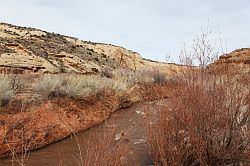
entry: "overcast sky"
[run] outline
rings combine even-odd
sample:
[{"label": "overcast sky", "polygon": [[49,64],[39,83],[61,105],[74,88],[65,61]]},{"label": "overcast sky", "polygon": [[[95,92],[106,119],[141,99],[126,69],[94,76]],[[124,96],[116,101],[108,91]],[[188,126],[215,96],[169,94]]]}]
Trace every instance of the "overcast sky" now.
[{"label": "overcast sky", "polygon": [[237,48],[246,47],[250,47],[250,0],[153,0],[0,0],[0,21],[23,26],[27,26],[76,37],[85,40],[108,43],[119,45],[140,53],[143,57],[158,60],[164,61],[166,54],[171,54],[172,59],[176,60],[178,56],[180,48],[184,43],[190,44],[195,36],[200,33],[201,27],[209,26],[213,31],[212,40],[217,41],[218,46],[218,40],[219,32],[223,43],[223,47],[225,51],[227,44],[227,51],[231,51]]}]

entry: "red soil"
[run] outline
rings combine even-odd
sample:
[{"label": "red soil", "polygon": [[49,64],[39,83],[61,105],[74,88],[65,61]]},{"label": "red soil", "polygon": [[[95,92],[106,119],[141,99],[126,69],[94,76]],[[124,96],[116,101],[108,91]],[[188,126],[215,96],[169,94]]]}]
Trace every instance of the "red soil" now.
[{"label": "red soil", "polygon": [[131,106],[133,103],[145,100],[153,100],[168,97],[172,88],[168,86],[142,86],[133,90],[133,96],[138,98],[135,100],[129,100],[126,96],[120,97],[116,97],[115,95],[111,94],[102,95],[102,97],[93,97],[88,100],[75,100],[68,98],[56,98],[40,105],[35,107],[34,111],[15,113],[17,114],[10,114],[0,115],[0,157],[8,156],[13,153],[20,153],[26,150],[33,150],[44,147],[50,144],[61,140],[73,134],[91,127],[100,123],[109,117],[112,113],[120,108]]}]

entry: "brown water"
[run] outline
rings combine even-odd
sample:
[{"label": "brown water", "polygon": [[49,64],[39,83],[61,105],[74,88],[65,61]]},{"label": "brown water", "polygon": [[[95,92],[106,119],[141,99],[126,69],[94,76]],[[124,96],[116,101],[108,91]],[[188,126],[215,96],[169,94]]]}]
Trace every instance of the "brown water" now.
[{"label": "brown water", "polygon": [[91,148],[89,142],[96,141],[106,141],[106,139],[111,138],[109,142],[107,148],[111,148],[120,141],[126,141],[126,145],[128,146],[130,151],[124,156],[124,160],[126,163],[126,165],[152,165],[152,159],[149,152],[145,133],[145,123],[150,123],[145,121],[146,113],[152,113],[156,115],[159,110],[163,109],[166,104],[166,100],[162,100],[155,102],[143,102],[135,105],[129,108],[120,110],[116,112],[105,122],[88,130],[79,133],[64,140],[39,150],[31,152],[24,157],[23,155],[19,155],[13,158],[0,159],[0,166],[20,165],[23,163],[27,166],[52,166],[61,165],[66,166],[91,165],[81,161],[87,151]]}]

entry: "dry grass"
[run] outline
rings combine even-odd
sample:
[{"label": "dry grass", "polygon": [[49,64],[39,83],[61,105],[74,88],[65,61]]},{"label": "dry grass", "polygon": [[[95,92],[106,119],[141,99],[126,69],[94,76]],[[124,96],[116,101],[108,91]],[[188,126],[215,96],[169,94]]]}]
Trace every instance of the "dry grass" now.
[{"label": "dry grass", "polygon": [[49,100],[55,97],[68,97],[76,99],[84,99],[90,96],[100,96],[106,92],[111,92],[118,97],[122,97],[123,94],[126,97],[133,97],[126,92],[130,92],[139,85],[164,85],[166,82],[166,76],[162,73],[156,70],[154,71],[148,71],[144,70],[135,72],[131,70],[122,70],[118,70],[107,72],[105,72],[109,74],[97,75],[89,75],[67,74],[49,74],[37,75],[33,74],[21,75],[10,74],[7,76],[1,76],[0,84],[1,88],[1,92],[0,99],[4,105],[8,100],[12,98],[16,92],[19,97],[20,95],[23,100],[31,101],[30,104],[36,104],[46,100]]},{"label": "dry grass", "polygon": [[167,83],[167,77],[166,73],[164,73],[158,70],[140,70],[136,71],[124,70],[116,70],[115,72],[114,70],[113,77],[114,79],[122,81],[131,86],[133,86],[137,84],[148,85],[155,85],[153,84],[159,85],[163,85]]},{"label": "dry grass", "polygon": [[37,80],[36,81],[33,86],[35,91],[43,97],[41,98],[49,99],[53,97],[58,96],[63,83],[63,77],[59,75],[43,75]]},{"label": "dry grass", "polygon": [[129,90],[130,87],[125,83],[119,80],[114,80],[109,78],[105,78],[100,76],[94,75],[68,75],[64,74],[66,75],[44,75],[37,80],[35,81],[34,86],[33,84],[36,93],[40,94],[41,97],[46,99],[50,99],[54,97],[63,96],[67,96],[74,99],[85,98],[89,96],[98,94],[104,91],[112,91],[115,93],[121,93],[125,91]]},{"label": "dry grass", "polygon": [[167,81],[166,74],[163,73],[157,70],[153,70],[155,71],[151,71],[153,72],[151,73],[155,84],[159,85],[163,85],[167,83]]},{"label": "dry grass", "polygon": [[0,106],[3,106],[7,104],[11,98],[15,95],[15,91],[12,85],[12,79],[10,77],[3,75],[1,75],[0,78]]}]

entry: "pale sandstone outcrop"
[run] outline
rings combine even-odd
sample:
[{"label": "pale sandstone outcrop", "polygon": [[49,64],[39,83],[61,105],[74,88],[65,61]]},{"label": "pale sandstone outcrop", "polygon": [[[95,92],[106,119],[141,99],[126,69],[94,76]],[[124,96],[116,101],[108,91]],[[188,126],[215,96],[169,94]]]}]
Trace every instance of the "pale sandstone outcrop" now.
[{"label": "pale sandstone outcrop", "polygon": [[160,70],[164,72],[177,71],[180,67],[176,65],[172,64],[160,63],[146,60],[141,57],[141,55],[125,48],[108,44],[88,42],[80,40],[75,38],[47,32],[31,28],[25,28],[3,23],[0,23],[0,68],[20,68],[27,72],[49,73],[68,72],[81,73],[83,74],[100,72],[107,68],[113,70],[113,69],[126,68],[134,71],[139,70]]},{"label": "pale sandstone outcrop", "polygon": [[221,56],[220,57],[215,63],[237,63],[250,64],[250,48],[240,48],[242,49],[238,49],[228,54],[225,54]]}]

